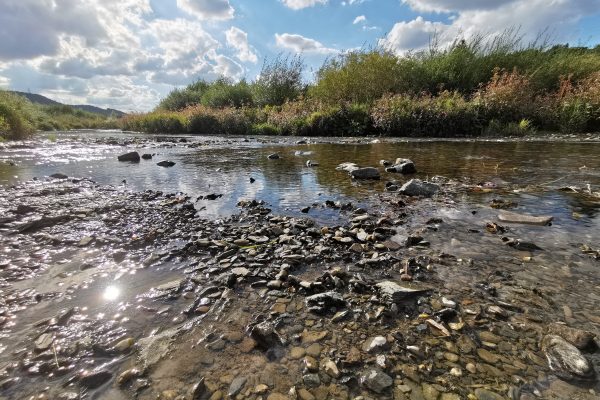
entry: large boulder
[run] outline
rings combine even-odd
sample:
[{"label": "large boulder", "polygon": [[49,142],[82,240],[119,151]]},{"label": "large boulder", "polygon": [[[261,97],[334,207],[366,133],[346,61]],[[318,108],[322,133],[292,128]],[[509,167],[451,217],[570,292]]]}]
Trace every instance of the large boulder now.
[{"label": "large boulder", "polygon": [[373,167],[366,167],[364,168],[358,168],[351,171],[350,174],[353,179],[380,179],[380,174],[378,169]]},{"label": "large boulder", "polygon": [[440,188],[437,184],[417,179],[412,179],[401,187],[399,193],[409,196],[414,196],[431,197],[438,192]]},{"label": "large boulder", "polygon": [[140,156],[138,152],[131,152],[118,156],[118,161],[127,162],[140,162],[141,157]]}]

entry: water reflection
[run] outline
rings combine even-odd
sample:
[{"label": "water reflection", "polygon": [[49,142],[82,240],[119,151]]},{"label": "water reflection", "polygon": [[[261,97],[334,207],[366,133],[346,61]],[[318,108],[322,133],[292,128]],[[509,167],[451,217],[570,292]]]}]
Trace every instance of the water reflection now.
[{"label": "water reflection", "polygon": [[121,293],[121,289],[117,286],[112,285],[107,287],[106,287],[102,295],[103,299],[109,302],[115,301],[116,300],[120,297]]}]

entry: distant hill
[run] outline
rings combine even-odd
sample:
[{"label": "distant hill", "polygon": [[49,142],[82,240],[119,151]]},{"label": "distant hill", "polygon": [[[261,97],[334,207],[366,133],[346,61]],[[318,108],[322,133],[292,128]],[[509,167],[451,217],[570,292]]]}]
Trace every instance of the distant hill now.
[{"label": "distant hill", "polygon": [[[67,105],[69,106],[75,109],[78,109],[89,112],[99,114],[106,116],[122,117],[127,114],[123,112],[115,109],[110,108],[106,109],[90,105]],[[66,105],[48,98],[42,95],[38,94],[22,92],[17,91],[13,91],[14,94],[20,95],[26,98],[33,103],[44,105]]]}]

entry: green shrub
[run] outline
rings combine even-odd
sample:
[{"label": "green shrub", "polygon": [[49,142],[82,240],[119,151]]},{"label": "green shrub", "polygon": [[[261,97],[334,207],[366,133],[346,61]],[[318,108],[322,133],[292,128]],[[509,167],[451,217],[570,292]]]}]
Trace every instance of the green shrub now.
[{"label": "green shrub", "polygon": [[6,139],[14,140],[17,139],[23,139],[31,135],[35,130],[32,123],[33,105],[25,98],[12,93],[0,90],[0,136]]},{"label": "green shrub", "polygon": [[255,104],[261,107],[271,105],[282,105],[287,102],[293,101],[299,98],[305,90],[305,86],[303,82],[304,60],[299,56],[292,57],[279,55],[271,62],[265,61],[258,77],[252,85],[252,90]]},{"label": "green shrub", "polygon": [[281,132],[279,128],[275,126],[268,123],[260,123],[252,125],[251,131],[253,135],[262,135],[273,136],[280,135]]}]

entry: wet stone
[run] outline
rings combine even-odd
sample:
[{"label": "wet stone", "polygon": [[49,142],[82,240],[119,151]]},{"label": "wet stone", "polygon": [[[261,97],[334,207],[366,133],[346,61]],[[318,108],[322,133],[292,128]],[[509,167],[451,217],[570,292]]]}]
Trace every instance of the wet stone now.
[{"label": "wet stone", "polygon": [[247,381],[247,377],[236,377],[231,383],[229,387],[228,394],[228,396],[233,397],[235,397],[243,388]]},{"label": "wet stone", "polygon": [[475,395],[477,399],[478,400],[503,400],[506,399],[502,396],[496,393],[486,389],[480,388],[475,390]]},{"label": "wet stone", "polygon": [[313,388],[318,386],[322,383],[321,382],[319,375],[315,373],[309,373],[311,374],[306,374],[302,377],[304,384],[308,387],[313,387]]},{"label": "wet stone", "polygon": [[546,335],[542,340],[541,347],[548,361],[548,365],[553,372],[563,379],[595,379],[595,373],[592,365],[575,346],[558,336],[554,335]]},{"label": "wet stone", "polygon": [[386,338],[382,336],[378,336],[367,339],[362,346],[363,351],[370,353],[380,352],[387,349],[388,345]]},{"label": "wet stone", "polygon": [[97,371],[85,372],[80,375],[79,384],[84,387],[90,389],[94,389],[102,385],[112,378],[112,373],[106,370],[99,370]]},{"label": "wet stone", "polygon": [[375,369],[370,369],[363,373],[360,377],[360,383],[367,388],[377,393],[381,393],[387,388],[393,385],[393,380],[390,376],[383,372],[379,370]]}]

